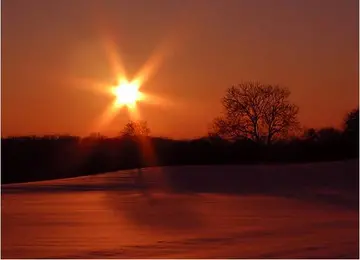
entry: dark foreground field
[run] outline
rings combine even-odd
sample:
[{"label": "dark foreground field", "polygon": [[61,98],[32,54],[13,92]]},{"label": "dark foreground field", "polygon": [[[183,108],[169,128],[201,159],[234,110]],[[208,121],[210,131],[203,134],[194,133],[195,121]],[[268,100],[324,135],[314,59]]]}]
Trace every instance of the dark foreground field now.
[{"label": "dark foreground field", "polygon": [[358,184],[358,160],[340,162],[291,165],[227,166],[194,166],[151,168],[143,170],[147,187],[142,188],[134,184],[131,170],[77,178],[22,184],[2,185],[2,258],[196,258],[359,258]]}]

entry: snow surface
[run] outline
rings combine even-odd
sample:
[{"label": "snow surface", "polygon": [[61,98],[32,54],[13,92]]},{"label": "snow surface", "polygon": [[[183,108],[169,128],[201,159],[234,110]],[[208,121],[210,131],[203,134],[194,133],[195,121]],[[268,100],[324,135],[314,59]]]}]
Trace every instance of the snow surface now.
[{"label": "snow surface", "polygon": [[[132,185],[131,171],[121,171],[113,173],[59,180],[19,184],[2,185],[2,233],[1,250],[2,258],[320,258],[359,258],[358,236],[359,228],[358,209],[354,204],[341,203],[337,200],[327,199],[317,199],[313,196],[296,196],[268,193],[228,194],[222,193],[174,192],[166,188],[165,184],[145,190],[138,189]],[[309,167],[321,171],[328,168],[334,171],[351,170],[357,171],[354,162],[279,166],[199,166],[152,168],[144,170],[145,174],[168,169],[177,170],[180,175],[182,171],[220,171],[225,173],[231,170],[246,174],[261,170],[269,172],[281,169],[300,172]],[[322,189],[323,196],[336,198],[347,191]]]}]

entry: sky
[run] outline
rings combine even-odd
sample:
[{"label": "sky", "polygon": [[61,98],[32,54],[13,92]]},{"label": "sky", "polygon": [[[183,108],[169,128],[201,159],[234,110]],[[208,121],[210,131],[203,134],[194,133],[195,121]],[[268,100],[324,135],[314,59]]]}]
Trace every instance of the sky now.
[{"label": "sky", "polygon": [[85,136],[98,131],[106,135],[114,135],[120,131],[131,115],[125,110],[120,110],[112,120],[99,128],[102,116],[112,102],[111,97],[91,90],[93,85],[110,86],[117,81],[107,42],[113,42],[115,52],[119,57],[129,79],[133,79],[148,64],[157,64],[141,87],[142,91],[157,97],[162,102],[138,103],[137,110],[141,119],[147,121],[153,135],[177,138],[191,138],[206,135],[212,120],[221,113],[221,98],[228,87],[244,81],[258,81],[268,84],[278,84],[291,90],[290,100],[300,107],[299,119],[304,127],[340,126],[346,113],[352,109],[358,107],[358,57],[359,37],[358,20],[359,2],[355,0],[159,0],[57,0],[2,0],[1,12],[2,50],[1,114],[2,136],[17,135],[71,134]]}]

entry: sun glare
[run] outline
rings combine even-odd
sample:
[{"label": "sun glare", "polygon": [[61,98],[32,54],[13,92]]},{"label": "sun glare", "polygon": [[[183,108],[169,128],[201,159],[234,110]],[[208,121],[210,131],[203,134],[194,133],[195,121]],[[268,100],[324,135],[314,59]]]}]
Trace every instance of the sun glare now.
[{"label": "sun glare", "polygon": [[128,107],[133,107],[135,106],[137,101],[141,100],[142,96],[140,90],[139,92],[139,87],[140,87],[137,81],[128,82],[127,80],[123,80],[119,85],[113,88],[112,89],[112,93],[115,97],[116,98],[115,103],[117,106],[122,106],[124,105]]}]

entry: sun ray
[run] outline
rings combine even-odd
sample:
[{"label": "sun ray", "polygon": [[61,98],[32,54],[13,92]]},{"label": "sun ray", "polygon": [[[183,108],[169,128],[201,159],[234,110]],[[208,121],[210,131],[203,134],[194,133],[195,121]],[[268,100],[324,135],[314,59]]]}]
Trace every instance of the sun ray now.
[{"label": "sun ray", "polygon": [[94,125],[92,128],[92,132],[100,132],[114,119],[117,114],[117,111],[118,109],[113,103],[107,106],[107,107],[98,119],[94,124]]},{"label": "sun ray", "polygon": [[138,107],[134,106],[131,106],[133,107],[127,107],[128,113],[130,120],[134,120],[136,121],[141,119],[140,110],[136,108]]},{"label": "sun ray", "polygon": [[105,94],[109,95],[107,84],[103,82],[98,82],[91,79],[83,78],[72,78],[72,82],[71,80],[70,84],[76,86],[76,88],[78,88],[85,89],[94,93],[95,94]]},{"label": "sun ray", "polygon": [[105,50],[109,60],[111,67],[113,71],[113,75],[117,77],[120,75],[121,75],[126,78],[126,72],[121,59],[120,60],[120,56],[117,53],[116,48],[117,50],[115,42],[109,37],[105,37],[103,38]]},{"label": "sun ray", "polygon": [[173,52],[175,45],[178,44],[173,37],[168,37],[163,40],[163,41],[141,68],[135,77],[139,82],[140,85],[142,85],[157,73],[157,72],[163,63]]},{"label": "sun ray", "polygon": [[[101,2],[95,2],[91,5],[90,3],[91,8],[93,8],[94,20],[94,26],[97,31],[100,36],[101,34],[101,40],[111,68],[114,77],[119,77],[117,76],[121,75],[126,78],[126,73],[124,65],[122,60],[119,54],[119,47],[116,43],[114,36],[110,29],[112,25],[108,21]],[[116,33],[119,34],[119,31]]]},{"label": "sun ray", "polygon": [[144,103],[161,107],[170,107],[175,105],[175,103],[173,102],[171,102],[170,98],[167,98],[163,96],[146,93],[142,92]]}]

